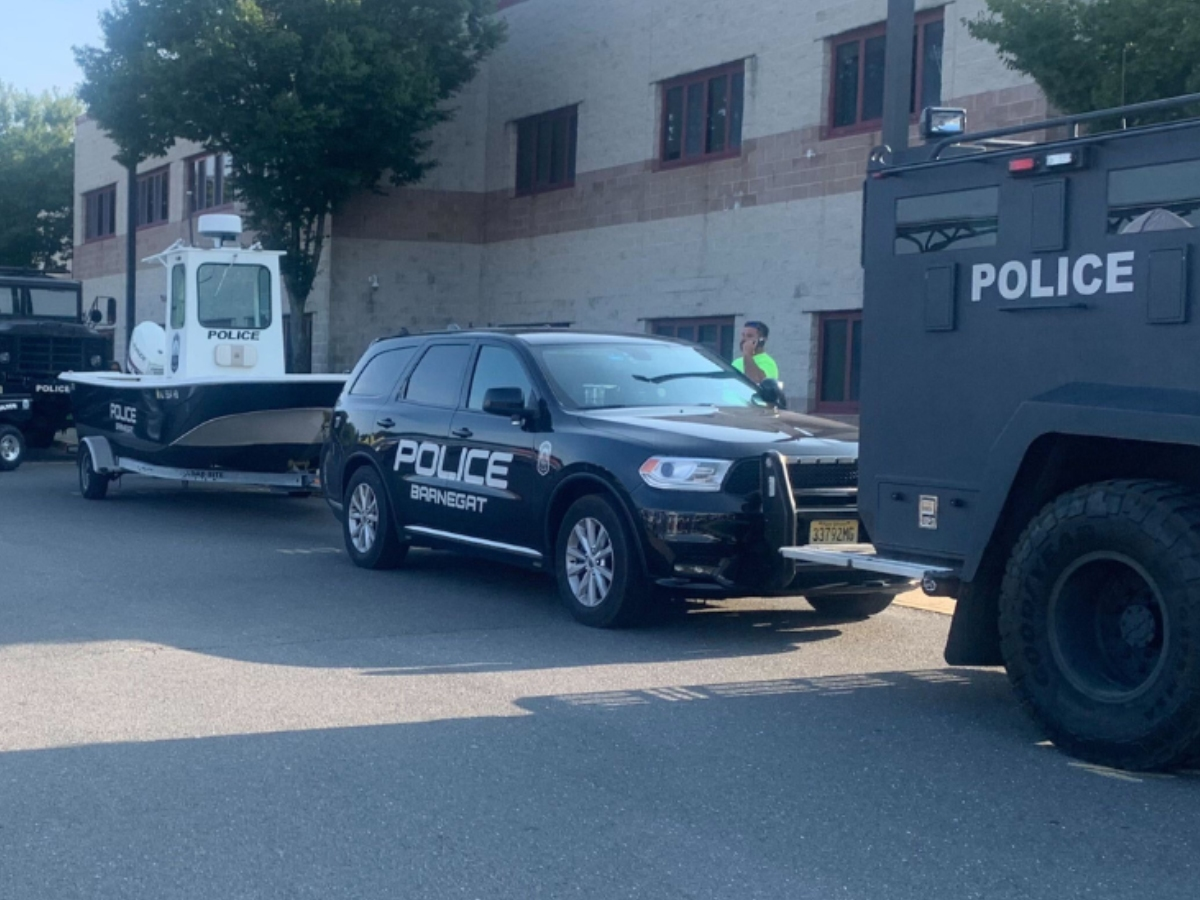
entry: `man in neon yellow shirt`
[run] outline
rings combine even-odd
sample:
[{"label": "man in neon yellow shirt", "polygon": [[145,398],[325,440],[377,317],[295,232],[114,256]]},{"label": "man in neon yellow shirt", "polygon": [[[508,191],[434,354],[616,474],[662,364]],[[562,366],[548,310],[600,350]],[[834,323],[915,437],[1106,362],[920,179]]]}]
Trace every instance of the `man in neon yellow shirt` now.
[{"label": "man in neon yellow shirt", "polygon": [[742,329],[740,346],[741,356],[733,361],[734,368],[746,375],[754,384],[759,384],[766,379],[778,379],[778,367],[776,361],[765,352],[765,345],[769,332],[768,326],[758,321],[747,321]]}]

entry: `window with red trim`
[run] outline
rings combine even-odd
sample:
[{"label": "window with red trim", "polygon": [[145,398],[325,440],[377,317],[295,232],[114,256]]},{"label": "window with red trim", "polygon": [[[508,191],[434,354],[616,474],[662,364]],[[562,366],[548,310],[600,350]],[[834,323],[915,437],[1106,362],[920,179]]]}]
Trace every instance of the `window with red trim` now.
[{"label": "window with red trim", "polygon": [[731,361],[733,357],[735,326],[734,317],[677,318],[652,320],[648,324],[652,334],[683,339],[703,346],[726,361]]},{"label": "window with red trim", "polygon": [[740,62],[691,74],[665,82],[662,86],[662,127],[660,141],[660,160],[665,167],[739,155],[741,151],[744,98],[744,62]]},{"label": "window with red trim", "polygon": [[95,240],[111,236],[116,233],[116,184],[84,194],[84,211],[85,215],[84,232],[85,241]]},{"label": "window with red trim", "polygon": [[[886,27],[883,23],[831,38],[831,55],[829,129],[831,135],[869,130],[882,124],[885,72]],[[914,39],[913,84],[910,105],[910,112],[941,104],[942,74],[942,54],[944,30],[943,10],[940,8],[917,15]]]},{"label": "window with red trim", "polygon": [[169,221],[169,168],[164,168],[154,172],[140,176],[138,180],[137,215],[137,223],[138,227],[160,224]]},{"label": "window with red trim", "polygon": [[859,410],[859,395],[861,368],[862,328],[862,311],[823,313],[818,315],[819,339],[817,399],[815,408],[817,412],[857,414]]},{"label": "window with red trim", "polygon": [[533,194],[569,187],[575,183],[578,106],[572,106],[517,121],[517,157],[516,192],[518,196]]},{"label": "window with red trim", "polygon": [[187,162],[188,182],[188,190],[191,196],[190,209],[194,212],[217,207],[233,202],[234,197],[229,183],[232,166],[231,156],[227,154],[213,154],[191,159]]}]

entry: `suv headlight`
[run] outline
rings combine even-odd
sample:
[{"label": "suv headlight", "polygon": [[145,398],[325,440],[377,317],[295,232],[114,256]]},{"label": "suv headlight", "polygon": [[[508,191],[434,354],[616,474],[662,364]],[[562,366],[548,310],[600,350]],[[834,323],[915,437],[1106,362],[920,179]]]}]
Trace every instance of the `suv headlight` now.
[{"label": "suv headlight", "polygon": [[708,491],[719,491],[733,462],[726,460],[671,457],[652,457],[642,464],[638,472],[644,481],[652,487],[668,490]]}]

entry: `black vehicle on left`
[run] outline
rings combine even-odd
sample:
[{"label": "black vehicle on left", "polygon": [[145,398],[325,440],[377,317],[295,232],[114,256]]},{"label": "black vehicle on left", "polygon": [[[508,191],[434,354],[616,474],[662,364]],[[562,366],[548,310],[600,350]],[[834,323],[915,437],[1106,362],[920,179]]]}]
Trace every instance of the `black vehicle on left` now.
[{"label": "black vehicle on left", "polygon": [[112,362],[112,337],[97,330],[96,325],[105,324],[106,316],[97,310],[84,319],[81,283],[35,270],[0,268],[0,399],[16,394],[27,395],[32,401],[28,416],[20,427],[24,440],[30,447],[49,447],[57,433],[71,425],[70,385],[58,381],[58,375],[68,371],[83,372],[106,370]]},{"label": "black vehicle on left", "polygon": [[26,442],[21,429],[31,418],[32,399],[24,395],[12,394],[0,396],[0,472],[16,470],[23,462],[26,450]]},{"label": "black vehicle on left", "polygon": [[562,330],[482,330],[389,338],[373,343],[352,373],[333,413],[320,473],[327,499],[341,519],[348,556],[362,568],[386,568],[402,563],[410,546],[442,548],[553,573],[566,606],[585,624],[604,627],[632,622],[657,599],[672,594],[720,598],[801,594],[819,611],[860,617],[884,610],[907,580],[796,564],[777,552],[789,542],[854,543],[867,538],[857,514],[857,432],[848,425],[785,411],[777,382],[756,386],[722,360],[691,344],[645,335],[592,334]]}]

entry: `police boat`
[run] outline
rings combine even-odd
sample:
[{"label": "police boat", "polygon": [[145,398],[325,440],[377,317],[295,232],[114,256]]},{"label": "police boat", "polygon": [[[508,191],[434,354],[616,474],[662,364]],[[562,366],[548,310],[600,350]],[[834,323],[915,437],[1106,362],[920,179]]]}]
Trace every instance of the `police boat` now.
[{"label": "police boat", "polygon": [[347,375],[287,375],[279,259],[284,253],[237,245],[242,220],[236,215],[200,216],[198,232],[213,241],[213,247],[195,247],[180,241],[145,261],[164,265],[168,284],[165,327],[143,322],[134,332],[128,360],[129,372],[65,373],[59,377],[73,386],[71,397],[79,444],[80,491],[90,499],[102,499],[112,478],[129,472],[181,481],[259,485],[304,492],[316,488],[320,446],[334,405]]}]

